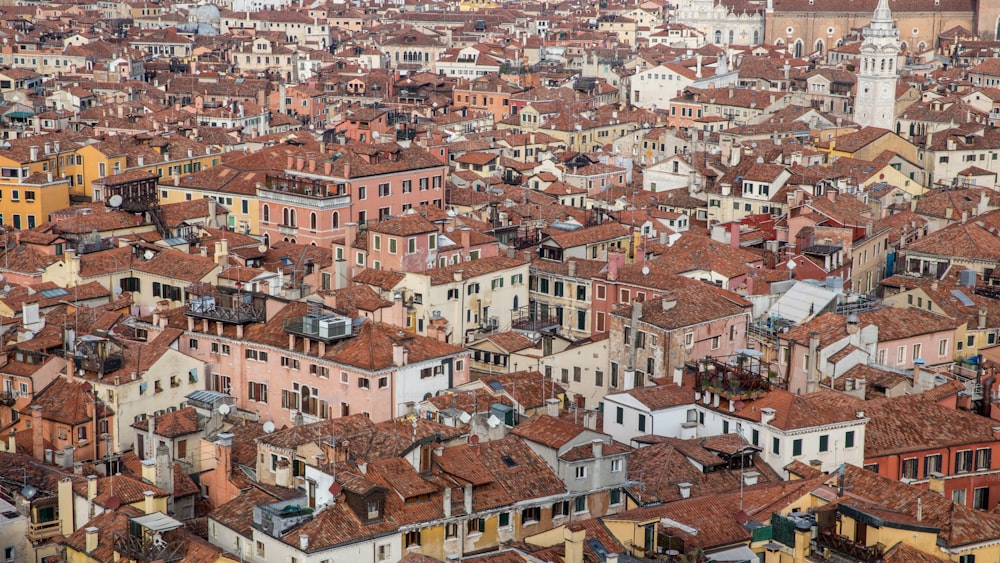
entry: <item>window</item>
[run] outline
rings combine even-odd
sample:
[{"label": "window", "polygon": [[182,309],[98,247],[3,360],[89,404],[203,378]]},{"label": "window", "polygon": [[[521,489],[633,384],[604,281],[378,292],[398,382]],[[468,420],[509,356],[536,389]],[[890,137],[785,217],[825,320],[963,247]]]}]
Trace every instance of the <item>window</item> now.
[{"label": "window", "polygon": [[802,439],[794,439],[792,445],[792,456],[802,456]]},{"label": "window", "polygon": [[980,448],[976,450],[975,463],[975,469],[978,471],[990,470],[991,466],[991,448]]},{"label": "window", "polygon": [[776,455],[780,454],[780,442],[779,438],[773,436],[772,441],[772,453]]},{"label": "window", "polygon": [[845,448],[853,448],[855,445],[855,431],[847,431],[845,434]]},{"label": "window", "polygon": [[448,523],[445,527],[445,535],[446,539],[456,538],[458,535],[458,527],[457,523]]},{"label": "window", "polygon": [[476,534],[481,534],[485,529],[485,518],[472,518],[467,523],[467,531],[469,535]]},{"label": "window", "polygon": [[410,531],[405,534],[405,544],[408,548],[413,547],[417,547],[421,545],[421,539],[419,530],[413,530],[415,531]]},{"label": "window", "polygon": [[369,389],[370,387],[370,383],[368,378],[364,377],[359,377],[357,381],[358,381],[358,387],[364,389]]},{"label": "window", "polygon": [[622,469],[622,460],[620,459],[613,459],[611,462],[611,472],[620,472]]},{"label": "window", "polygon": [[295,370],[299,370],[300,367],[300,363],[298,359],[281,356],[281,366],[287,368]]},{"label": "window", "polygon": [[819,438],[819,452],[825,452],[829,451],[829,435],[821,435]]},{"label": "window", "polygon": [[601,300],[606,300],[606,287],[603,285],[596,285],[596,299]]},{"label": "window", "polygon": [[980,487],[973,490],[973,508],[980,510],[989,510],[989,487]]},{"label": "window", "polygon": [[85,441],[87,438],[87,426],[79,426],[77,429],[77,437],[78,441]]},{"label": "window", "polygon": [[623,424],[623,414],[624,412],[622,407],[616,407],[616,423],[619,424]]},{"label": "window", "polygon": [[189,338],[189,348],[193,350],[197,350],[198,348],[199,341],[195,338],[191,338],[190,340]]},{"label": "window", "polygon": [[955,453],[955,473],[962,473],[972,471],[973,465],[973,458],[971,450],[962,450]]},{"label": "window", "polygon": [[262,403],[267,403],[267,384],[263,383],[248,382],[248,396],[250,400]]},{"label": "window", "polygon": [[579,466],[575,468],[575,478],[578,479],[585,479],[586,477],[586,466]]},{"label": "window", "polygon": [[924,472],[924,478],[930,477],[932,473],[941,473],[942,456],[941,454],[925,455]]},{"label": "window", "polygon": [[269,354],[265,351],[260,351],[251,349],[247,349],[245,352],[246,359],[250,359],[256,361],[262,362],[266,362]]},{"label": "window", "polygon": [[536,523],[540,520],[541,512],[541,508],[536,506],[523,509],[521,515],[522,524]]},{"label": "window", "polygon": [[258,557],[264,557],[265,555],[265,545],[262,541],[257,541],[256,544],[256,553]]},{"label": "window", "polygon": [[949,343],[948,339],[941,339],[939,342],[939,349],[938,353],[939,357],[943,357],[947,355],[948,349],[948,343]]},{"label": "window", "polygon": [[417,252],[416,245],[416,239],[412,237],[407,239],[407,254],[413,254]]},{"label": "window", "polygon": [[647,431],[646,430],[646,418],[644,415],[640,414],[638,418],[638,422],[637,427],[638,431],[643,432]]},{"label": "window", "polygon": [[759,445],[760,434],[758,429],[753,429],[751,435],[751,440],[752,444],[756,446]]},{"label": "window", "polygon": [[377,552],[377,557],[379,561],[386,561],[391,559],[391,545],[389,544],[378,545]]},{"label": "window", "polygon": [[901,478],[908,479],[917,479],[918,459],[916,458],[908,458],[903,460],[901,471]]},{"label": "window", "polygon": [[503,512],[498,515],[498,527],[503,528],[510,527],[511,523],[510,512]]},{"label": "window", "polygon": [[579,513],[585,512],[587,509],[587,496],[580,496],[575,498],[574,503],[574,512]]},{"label": "window", "polygon": [[957,504],[966,505],[966,489],[962,488],[953,490],[952,495],[952,501]]}]

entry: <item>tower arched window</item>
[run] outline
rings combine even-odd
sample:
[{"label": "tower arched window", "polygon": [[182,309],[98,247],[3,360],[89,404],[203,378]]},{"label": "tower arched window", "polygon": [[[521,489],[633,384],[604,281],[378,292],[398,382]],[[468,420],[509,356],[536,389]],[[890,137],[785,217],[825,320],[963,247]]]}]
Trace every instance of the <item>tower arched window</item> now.
[{"label": "tower arched window", "polygon": [[714,42],[719,45],[722,41],[722,31],[720,30],[716,30],[714,36]]},{"label": "tower arched window", "polygon": [[310,229],[314,231],[317,230],[317,226],[318,220],[317,215],[315,212],[311,212],[313,213],[310,213]]},{"label": "tower arched window", "polygon": [[265,204],[262,208],[262,220],[264,223],[268,223],[270,219],[269,216],[269,206]]},{"label": "tower arched window", "polygon": [[339,228],[339,212],[333,212],[332,215],[332,228],[337,229],[335,228]]}]

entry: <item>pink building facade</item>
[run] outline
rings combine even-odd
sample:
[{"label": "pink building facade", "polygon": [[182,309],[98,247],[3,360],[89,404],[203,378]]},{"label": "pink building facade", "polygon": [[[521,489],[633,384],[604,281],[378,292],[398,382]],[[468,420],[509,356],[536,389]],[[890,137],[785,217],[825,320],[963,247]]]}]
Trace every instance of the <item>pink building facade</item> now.
[{"label": "pink building facade", "polygon": [[260,208],[260,230],[267,243],[280,240],[302,244],[313,244],[329,248],[333,240],[344,235],[344,226],[351,221],[361,225],[398,214],[421,205],[443,208],[444,194],[447,167],[427,151],[414,145],[402,147],[394,143],[371,145],[351,141],[343,145],[326,145],[320,154],[310,153],[288,157],[286,170],[281,174],[270,176],[257,189]]}]

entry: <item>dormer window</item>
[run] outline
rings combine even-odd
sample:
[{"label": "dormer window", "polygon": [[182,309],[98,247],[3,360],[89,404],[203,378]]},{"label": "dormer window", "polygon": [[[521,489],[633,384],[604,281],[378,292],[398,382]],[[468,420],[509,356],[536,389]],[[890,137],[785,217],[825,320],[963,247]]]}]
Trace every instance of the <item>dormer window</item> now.
[{"label": "dormer window", "polygon": [[380,518],[379,505],[378,500],[367,501],[367,516],[368,520],[374,520]]}]

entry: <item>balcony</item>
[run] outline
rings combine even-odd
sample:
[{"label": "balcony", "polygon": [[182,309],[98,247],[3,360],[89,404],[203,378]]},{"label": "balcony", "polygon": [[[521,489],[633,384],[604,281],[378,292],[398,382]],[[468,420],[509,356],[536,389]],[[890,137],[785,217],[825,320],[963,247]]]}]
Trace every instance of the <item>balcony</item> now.
[{"label": "balcony", "polygon": [[877,563],[881,562],[884,550],[881,544],[870,546],[860,544],[849,538],[836,534],[833,530],[825,529],[821,530],[817,538],[817,543],[821,548],[825,548],[835,553],[846,557],[853,561],[857,561],[867,563]]},{"label": "balcony", "polygon": [[279,233],[283,235],[294,236],[298,234],[297,226],[279,224],[278,229]]},{"label": "balcony", "polygon": [[193,296],[186,305],[186,314],[193,317],[240,325],[255,322],[265,322],[266,318],[265,302],[266,298],[262,295],[254,293],[213,286],[209,284],[199,284],[188,287],[188,294]]},{"label": "balcony", "polygon": [[51,521],[38,523],[31,522],[26,536],[29,541],[35,542],[45,540],[53,537],[61,533],[60,520],[55,520]]}]

